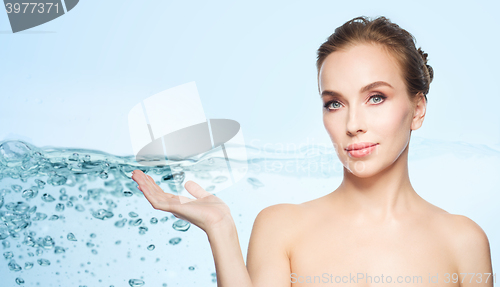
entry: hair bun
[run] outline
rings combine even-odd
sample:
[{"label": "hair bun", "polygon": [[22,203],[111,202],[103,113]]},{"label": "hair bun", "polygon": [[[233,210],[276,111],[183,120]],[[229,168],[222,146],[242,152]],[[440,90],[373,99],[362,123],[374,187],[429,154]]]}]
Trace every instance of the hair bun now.
[{"label": "hair bun", "polygon": [[433,70],[431,66],[427,64],[427,62],[428,54],[424,52],[421,48],[418,48],[418,51],[423,60],[424,65],[428,72],[429,76],[429,83],[432,82],[433,78]]}]

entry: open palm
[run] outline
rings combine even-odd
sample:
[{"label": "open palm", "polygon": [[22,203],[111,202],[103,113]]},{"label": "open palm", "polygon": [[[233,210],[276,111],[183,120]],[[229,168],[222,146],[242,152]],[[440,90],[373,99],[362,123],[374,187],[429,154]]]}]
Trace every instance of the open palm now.
[{"label": "open palm", "polygon": [[151,176],[147,175],[140,170],[133,170],[132,178],[139,186],[139,190],[141,190],[154,209],[170,212],[179,218],[188,221],[204,230],[206,232],[227,220],[231,219],[230,209],[221,199],[206,191],[199,185],[192,181],[187,181],[184,186],[188,192],[197,199],[189,198],[164,192],[155,182]]}]

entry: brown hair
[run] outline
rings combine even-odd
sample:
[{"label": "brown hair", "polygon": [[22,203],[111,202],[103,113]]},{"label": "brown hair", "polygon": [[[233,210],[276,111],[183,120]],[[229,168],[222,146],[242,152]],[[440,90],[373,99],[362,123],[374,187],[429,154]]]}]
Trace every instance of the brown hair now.
[{"label": "brown hair", "polygon": [[317,52],[317,60],[316,64],[318,72],[318,81],[319,79],[319,73],[322,64],[328,55],[338,50],[342,50],[357,44],[369,43],[372,44],[380,44],[388,50],[395,58],[399,64],[405,81],[408,93],[413,100],[418,93],[423,94],[427,103],[427,96],[433,77],[433,70],[431,66],[427,64],[427,58],[428,54],[423,52],[421,48],[416,49],[415,43],[416,41],[412,34],[403,29],[385,17],[381,16],[373,20],[369,20],[366,16],[360,16],[352,19],[336,29],[334,33],[320,46]]}]

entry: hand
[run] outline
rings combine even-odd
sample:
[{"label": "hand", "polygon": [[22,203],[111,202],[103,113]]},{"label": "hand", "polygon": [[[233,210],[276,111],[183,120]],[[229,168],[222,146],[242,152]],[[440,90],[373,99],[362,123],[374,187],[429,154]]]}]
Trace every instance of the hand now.
[{"label": "hand", "polygon": [[[133,170],[132,178],[139,186],[139,190],[141,190],[154,209],[170,212],[179,218],[187,221],[199,227],[207,233],[211,230],[216,228],[221,225],[232,221],[231,213],[228,206],[219,198],[206,191],[196,183],[192,181],[187,181],[184,186],[188,192],[197,199],[192,199],[185,197],[164,192],[155,182],[151,176],[145,174],[140,170]],[[183,203],[179,202],[182,197]]]}]

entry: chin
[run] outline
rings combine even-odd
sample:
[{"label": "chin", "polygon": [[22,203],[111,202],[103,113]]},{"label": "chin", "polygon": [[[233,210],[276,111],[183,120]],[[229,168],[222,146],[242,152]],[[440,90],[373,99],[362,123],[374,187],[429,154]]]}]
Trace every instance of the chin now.
[{"label": "chin", "polygon": [[369,161],[353,161],[349,157],[348,162],[344,162],[344,166],[345,172],[348,172],[359,178],[368,178],[373,176],[377,174],[382,170],[379,166],[376,166],[372,163],[367,162]]}]

